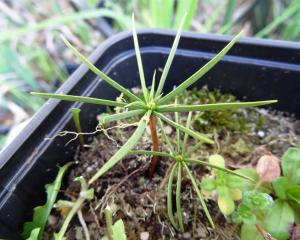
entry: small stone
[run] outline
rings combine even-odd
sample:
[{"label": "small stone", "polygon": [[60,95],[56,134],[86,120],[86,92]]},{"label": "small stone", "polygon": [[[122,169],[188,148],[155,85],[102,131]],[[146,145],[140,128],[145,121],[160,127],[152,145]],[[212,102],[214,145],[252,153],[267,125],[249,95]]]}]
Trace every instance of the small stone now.
[{"label": "small stone", "polygon": [[164,129],[167,135],[170,135],[172,132],[172,127],[168,125],[164,127]]},{"label": "small stone", "polygon": [[140,237],[141,240],[148,240],[150,235],[149,232],[141,232]]},{"label": "small stone", "polygon": [[260,131],[257,132],[258,137],[263,138],[265,137],[265,132],[260,130]]},{"label": "small stone", "polygon": [[191,239],[191,234],[189,232],[185,232],[183,235],[183,239]]}]

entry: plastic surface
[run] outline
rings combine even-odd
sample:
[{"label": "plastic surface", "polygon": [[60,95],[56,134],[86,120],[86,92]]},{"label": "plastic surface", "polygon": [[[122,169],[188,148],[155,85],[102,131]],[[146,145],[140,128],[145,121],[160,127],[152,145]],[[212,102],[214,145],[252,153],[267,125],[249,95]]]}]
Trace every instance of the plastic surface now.
[{"label": "plastic surface", "polygon": [[[13,239],[18,239],[24,221],[30,219],[33,207],[45,200],[44,184],[52,182],[57,171],[57,166],[72,160],[78,142],[74,142],[67,146],[64,144],[72,137],[57,138],[45,141],[45,137],[52,137],[58,132],[64,130],[75,130],[71,118],[71,108],[76,106],[82,108],[81,117],[82,127],[85,132],[93,131],[97,124],[96,116],[103,111],[104,107],[88,104],[73,103],[55,100],[49,100],[33,117],[17,139],[0,153],[0,238]],[[215,68],[207,74],[198,82],[198,86],[207,84],[210,89],[219,88],[223,92],[233,93],[241,100],[279,99],[279,103],[272,106],[280,110],[287,111],[300,116],[300,45],[294,43],[242,38]],[[114,79],[129,88],[139,84],[138,74],[131,33],[121,33],[114,36],[102,44],[89,58],[92,62]],[[170,90],[173,86],[178,84],[206,62],[227,43],[230,37],[184,33],[166,82],[166,90]],[[140,31],[139,38],[146,79],[150,85],[154,69],[163,68],[174,37],[174,32],[163,30]],[[119,95],[116,91],[100,80],[84,66],[80,66],[57,92],[64,93],[112,99]]]}]

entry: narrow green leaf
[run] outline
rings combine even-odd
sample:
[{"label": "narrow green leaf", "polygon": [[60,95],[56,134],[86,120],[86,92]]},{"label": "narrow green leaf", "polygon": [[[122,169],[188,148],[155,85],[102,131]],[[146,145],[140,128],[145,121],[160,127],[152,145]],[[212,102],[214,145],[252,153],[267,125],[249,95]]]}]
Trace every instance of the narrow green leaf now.
[{"label": "narrow green leaf", "polygon": [[164,116],[163,114],[156,112],[153,113],[157,116],[157,117],[161,119],[172,126],[179,129],[180,130],[186,133],[196,139],[200,141],[202,141],[209,144],[213,144],[215,142],[204,135],[197,133],[196,132],[189,129],[181,125],[180,125]]},{"label": "narrow green leaf", "polygon": [[137,62],[140,78],[141,85],[145,101],[147,100],[149,95],[145,80],[144,71],[141,57],[139,44],[137,34],[135,25],[134,14],[132,14],[132,28],[134,44],[136,56]]},{"label": "narrow green leaf", "polygon": [[167,188],[167,208],[168,216],[173,227],[177,230],[178,228],[177,223],[176,225],[173,212],[172,195],[173,193],[172,188],[173,180],[176,168],[177,168],[178,163],[177,163],[172,166],[169,176]]},{"label": "narrow green leaf", "polygon": [[61,94],[40,93],[36,92],[31,92],[32,95],[41,97],[46,98],[52,98],[67,101],[78,102],[96,104],[100,105],[113,106],[117,106],[122,107],[126,105],[127,104],[115,101],[108,100],[95,98],[78,96]]},{"label": "narrow green leaf", "polygon": [[250,181],[254,181],[253,179],[245,175],[239,174],[239,173],[226,168],[221,167],[213,164],[211,164],[207,162],[195,159],[186,159],[185,161],[188,163],[192,163],[199,164],[203,166],[205,166],[220,170],[224,172],[226,172],[233,175],[240,177],[244,179],[246,179]]},{"label": "narrow green leaf", "polygon": [[195,145],[189,148],[188,149],[187,154],[188,156],[197,151],[203,144],[202,140],[201,142],[196,143]]},{"label": "narrow green leaf", "polygon": [[[81,110],[78,108],[72,108],[71,110],[73,119],[77,133],[82,133],[82,130],[80,120],[80,114]],[[84,139],[83,135],[79,135],[80,145],[81,150],[84,150]]]},{"label": "narrow green leaf", "polygon": [[235,0],[228,0],[227,3],[225,14],[223,21],[223,25],[225,25],[231,23],[232,23],[232,19],[234,11],[234,10],[236,6],[237,1]]},{"label": "narrow green leaf", "polygon": [[176,206],[178,219],[180,231],[183,232],[184,232],[183,217],[181,206],[181,193],[182,175],[182,164],[180,163],[178,163],[178,173],[177,178],[176,195]]},{"label": "narrow green leaf", "polygon": [[152,83],[150,93],[150,97],[153,98],[154,98],[155,88],[156,73],[156,69],[153,74]]},{"label": "narrow green leaf", "polygon": [[188,30],[190,27],[194,16],[197,10],[197,6],[198,0],[178,0],[177,3],[175,22],[174,21],[173,28],[177,29],[181,20],[184,15],[186,15],[186,19],[184,25],[184,29]]},{"label": "narrow green leaf", "polygon": [[262,29],[257,33],[256,32],[255,37],[261,38],[265,37],[273,31],[281,24],[285,21],[290,17],[296,13],[299,12],[300,8],[300,2],[298,1],[293,1],[293,3],[288,5],[287,9],[286,7],[282,14],[277,17],[270,23]]},{"label": "narrow green leaf", "polygon": [[148,124],[151,111],[148,111],[143,117],[140,121],[136,130],[135,131],[125,144],[107,161],[96,173],[89,181],[89,185],[95,181],[105,173],[116,164],[125,156],[126,156],[131,149],[136,145],[142,136]]},{"label": "narrow green leaf", "polygon": [[105,115],[100,119],[100,123],[103,124],[110,123],[108,122],[116,121],[132,117],[144,114],[146,110],[130,110],[132,111],[128,111],[120,113],[109,115]]},{"label": "narrow green leaf", "polygon": [[[188,138],[188,134],[186,133],[185,132],[182,148],[182,153],[184,154],[186,150],[186,147]],[[191,124],[192,112],[189,112],[188,117],[187,116],[186,128],[187,128],[189,129]]]},{"label": "narrow green leaf", "polygon": [[201,68],[191,76],[182,83],[176,88],[166,95],[160,99],[158,103],[161,105],[171,100],[177,95],[186,89],[198,80],[212,68],[219,62],[222,58],[231,48],[239,38],[241,36],[242,32],[241,32],[233,38],[219,53]]},{"label": "narrow green leaf", "polygon": [[196,105],[177,105],[177,106],[173,104],[171,105],[166,105],[158,106],[157,109],[158,112],[178,112],[199,111],[211,111],[232,110],[237,110],[235,109],[254,107],[265,105],[272,104],[277,102],[277,100],[265,100],[267,101],[246,102],[225,103],[206,104]]},{"label": "narrow green leaf", "polygon": [[160,118],[157,118],[159,126],[160,126],[161,131],[163,140],[167,143],[169,151],[174,155],[175,153],[173,147],[169,138],[166,133],[163,122],[162,122]]},{"label": "narrow green leaf", "polygon": [[116,89],[121,92],[132,100],[140,100],[139,98],[128,90],[101,71],[92,63],[79,52],[67,39],[62,36],[62,39],[66,45],[74,54],[77,58],[81,61],[93,72],[110,85]]},{"label": "narrow green leaf", "polygon": [[71,164],[72,163],[68,163],[61,167],[60,167],[57,175],[56,178],[53,183],[49,184],[46,185],[46,189],[47,197],[46,203],[42,206],[39,206],[35,208],[34,207],[33,218],[31,222],[26,222],[24,225],[24,229],[22,235],[23,238],[27,238],[33,234],[32,231],[35,231],[34,235],[35,233],[36,235],[36,230],[38,227],[39,231],[39,237],[36,239],[40,239],[46,225],[49,216],[57,197],[57,195],[60,189],[63,177],[65,172]]},{"label": "narrow green leaf", "polygon": [[[176,128],[176,136],[177,142],[176,140],[177,144],[177,152],[181,152],[181,148],[180,143],[181,143],[180,139],[181,141],[180,134],[180,129],[178,128]],[[175,117],[175,123],[178,125],[180,125],[179,118],[179,113],[177,112],[174,113]],[[177,98],[175,98],[175,105],[177,105]]]},{"label": "narrow green leaf", "polygon": [[190,179],[192,183],[192,185],[197,194],[199,200],[206,215],[209,221],[212,228],[215,228],[215,226],[213,222],[212,218],[209,212],[205,202],[199,189],[195,179],[192,174],[187,165],[183,161],[183,166],[184,166]]},{"label": "narrow green leaf", "polygon": [[153,151],[143,150],[130,150],[128,153],[128,154],[133,155],[142,155],[157,156],[168,157],[172,158],[172,155],[162,152]]},{"label": "narrow green leaf", "polygon": [[186,15],[185,13],[181,21],[175,38],[169,55],[162,73],[157,90],[155,98],[156,97],[158,97],[161,93],[163,89],[168,73],[171,65],[175,56],[176,52],[180,39],[183,28],[185,21]]}]

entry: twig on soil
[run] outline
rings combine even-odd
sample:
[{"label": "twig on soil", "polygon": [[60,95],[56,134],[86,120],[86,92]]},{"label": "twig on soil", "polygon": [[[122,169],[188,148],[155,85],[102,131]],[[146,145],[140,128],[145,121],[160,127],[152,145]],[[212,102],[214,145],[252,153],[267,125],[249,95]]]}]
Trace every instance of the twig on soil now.
[{"label": "twig on soil", "polygon": [[104,207],[108,201],[108,200],[113,193],[117,191],[116,190],[130,178],[140,172],[146,171],[148,169],[149,165],[148,163],[135,170],[125,177],[117,184],[111,187],[110,190],[106,191],[105,195],[101,198],[104,200],[101,200],[95,208],[96,211],[100,206],[100,212],[102,212],[104,211]]},{"label": "twig on soil", "polygon": [[85,237],[86,240],[90,240],[89,231],[87,226],[83,218],[81,209],[80,208],[77,212],[78,218],[81,225],[83,229]]}]

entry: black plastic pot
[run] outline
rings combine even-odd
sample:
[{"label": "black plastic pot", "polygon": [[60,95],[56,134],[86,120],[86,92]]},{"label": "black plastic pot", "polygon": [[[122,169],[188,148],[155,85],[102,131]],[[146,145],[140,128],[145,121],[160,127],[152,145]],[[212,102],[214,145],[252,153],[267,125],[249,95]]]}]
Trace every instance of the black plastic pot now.
[{"label": "black plastic pot", "polygon": [[[32,119],[25,129],[20,134],[0,155],[0,238],[18,239],[24,221],[30,219],[33,207],[45,201],[44,185],[52,181],[57,171],[57,166],[72,160],[77,143],[75,142],[65,146],[70,137],[58,138],[51,140],[45,140],[45,137],[49,137],[62,130],[74,130],[70,110],[72,106],[80,107],[82,111],[81,118],[83,131],[93,131],[97,124],[96,115],[102,112],[105,108],[97,105],[74,103],[55,100],[49,100]],[[271,106],[277,109],[300,115],[300,44],[278,41],[258,40],[247,38],[242,38],[214,69],[207,74],[199,81],[197,86],[208,85],[210,89],[217,88],[224,92],[232,93],[242,100],[253,100],[278,99],[279,103]],[[103,43],[90,57],[91,61],[110,76],[128,88],[139,85],[139,80],[131,33],[120,33]],[[205,63],[229,41],[230,37],[184,33],[179,45],[178,51],[167,79],[166,91],[179,83]],[[140,31],[139,38],[146,78],[149,84],[154,70],[163,68],[174,37],[174,32],[163,30]],[[69,79],[58,91],[69,94],[113,99],[119,94],[98,78],[84,66],[80,66]]]}]

